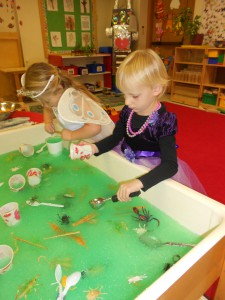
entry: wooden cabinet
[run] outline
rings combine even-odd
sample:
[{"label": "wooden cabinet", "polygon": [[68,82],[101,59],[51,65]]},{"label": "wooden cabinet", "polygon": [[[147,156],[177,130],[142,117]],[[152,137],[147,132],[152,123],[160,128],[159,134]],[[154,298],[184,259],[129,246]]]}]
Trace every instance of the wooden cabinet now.
[{"label": "wooden cabinet", "polygon": [[112,89],[112,59],[111,54],[96,54],[89,56],[82,56],[62,55],[52,54],[48,56],[49,63],[50,63],[62,69],[69,66],[84,67],[89,64],[104,65],[104,72],[94,72],[83,75],[75,74],[74,77],[83,83],[87,83],[96,85],[97,82],[100,89],[95,90],[98,91],[103,88]]},{"label": "wooden cabinet", "polygon": [[192,48],[194,47],[188,47],[176,47],[175,52],[174,64],[173,69],[173,76],[171,93],[171,97],[172,101],[194,106],[199,106],[199,100],[201,96],[201,86],[203,73],[203,69],[205,56],[205,49],[200,47]]},{"label": "wooden cabinet", "polygon": [[175,48],[175,56],[173,70],[171,97],[172,101],[194,106],[201,106],[206,108],[211,107],[225,109],[225,48],[211,48],[203,46],[183,46]]}]

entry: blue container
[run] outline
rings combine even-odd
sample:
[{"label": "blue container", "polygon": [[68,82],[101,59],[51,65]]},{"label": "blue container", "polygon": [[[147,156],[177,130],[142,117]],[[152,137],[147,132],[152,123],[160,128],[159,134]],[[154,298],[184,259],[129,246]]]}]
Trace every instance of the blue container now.
[{"label": "blue container", "polygon": [[109,47],[106,46],[104,47],[99,47],[99,53],[112,53],[112,47],[108,46]]},{"label": "blue container", "polygon": [[94,63],[96,64],[87,64],[86,67],[88,68],[88,72],[91,73],[101,73],[105,72],[105,66],[104,64],[100,64]]},{"label": "blue container", "polygon": [[217,64],[218,62],[218,57],[214,57],[216,58],[208,58],[208,64]]}]

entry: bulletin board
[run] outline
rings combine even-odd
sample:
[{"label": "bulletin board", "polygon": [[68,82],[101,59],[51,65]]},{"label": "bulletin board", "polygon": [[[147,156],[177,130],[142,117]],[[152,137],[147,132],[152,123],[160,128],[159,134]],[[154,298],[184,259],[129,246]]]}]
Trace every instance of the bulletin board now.
[{"label": "bulletin board", "polygon": [[96,39],[95,12],[95,0],[39,0],[40,19],[41,23],[44,48],[46,58],[51,53],[64,54],[71,53],[71,50],[78,49],[84,49],[88,47],[94,48]]},{"label": "bulletin board", "polygon": [[171,42],[177,43],[175,42],[180,43],[182,40],[183,36],[176,35],[173,31],[173,18],[179,13],[181,9],[189,7],[190,8],[192,12],[194,12],[195,2],[195,0],[155,0],[154,2],[153,19],[153,27],[152,42],[160,42],[173,43]]}]

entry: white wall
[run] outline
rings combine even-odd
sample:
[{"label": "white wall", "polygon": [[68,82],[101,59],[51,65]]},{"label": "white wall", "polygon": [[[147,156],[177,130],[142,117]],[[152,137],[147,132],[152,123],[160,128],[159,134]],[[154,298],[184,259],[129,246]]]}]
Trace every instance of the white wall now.
[{"label": "white wall", "polygon": [[31,0],[33,1],[25,0],[16,0],[16,5],[18,5],[22,8],[19,10],[17,10],[18,18],[19,21],[22,20],[22,26],[18,24],[20,33],[24,59],[25,67],[35,62],[43,61],[47,61],[44,55],[44,51],[42,35],[40,19],[39,11],[38,0]]}]

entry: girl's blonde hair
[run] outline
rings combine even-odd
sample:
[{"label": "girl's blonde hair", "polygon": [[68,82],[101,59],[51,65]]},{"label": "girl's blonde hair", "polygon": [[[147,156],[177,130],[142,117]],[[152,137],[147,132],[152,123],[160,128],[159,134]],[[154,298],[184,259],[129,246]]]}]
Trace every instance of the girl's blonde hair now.
[{"label": "girl's blonde hair", "polygon": [[89,97],[97,102],[100,100],[91,93],[90,93],[84,85],[77,81],[75,81],[73,77],[54,66],[43,62],[38,63],[34,63],[26,70],[25,76],[24,89],[30,92],[40,92],[44,90],[50,79],[53,74],[54,78],[51,81],[47,89],[38,98],[44,105],[48,100],[48,99],[56,90],[60,83],[65,91],[68,88],[72,87],[88,95]]},{"label": "girl's blonde hair", "polygon": [[141,86],[148,86],[152,88],[159,86],[163,89],[162,90],[159,96],[160,97],[165,93],[169,80],[167,72],[162,60],[156,52],[150,49],[146,49],[144,50],[137,50],[128,55],[118,68],[116,75],[116,84],[117,88],[121,90],[122,92],[127,89],[131,87],[133,83],[137,84]]}]

